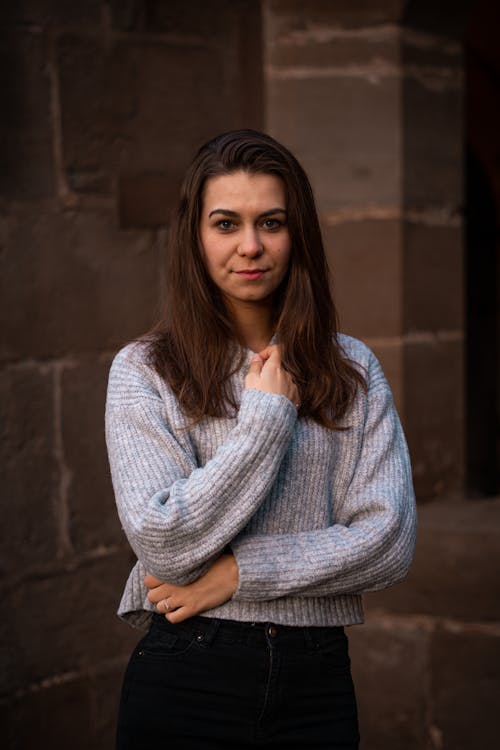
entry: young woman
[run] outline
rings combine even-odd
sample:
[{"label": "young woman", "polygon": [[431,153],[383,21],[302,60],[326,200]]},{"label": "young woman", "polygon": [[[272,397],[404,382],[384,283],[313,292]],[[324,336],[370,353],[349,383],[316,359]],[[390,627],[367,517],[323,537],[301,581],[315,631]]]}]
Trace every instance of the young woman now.
[{"label": "young woman", "polygon": [[143,750],[163,744],[171,748],[358,748],[357,714],[344,626],[363,622],[361,593],[386,587],[405,578],[412,558],[415,539],[415,505],[407,447],[390,390],[376,357],[364,343],[338,332],[319,225],[310,185],[302,168],[288,150],[267,135],[249,130],[225,133],[201,147],[187,172],[170,234],[165,316],[152,333],[124,348],[114,359],[110,374],[106,418],[109,455],[120,520],[138,560],[128,580],[118,613],[133,625],[149,629],[132,654],[122,689],[117,747]]}]

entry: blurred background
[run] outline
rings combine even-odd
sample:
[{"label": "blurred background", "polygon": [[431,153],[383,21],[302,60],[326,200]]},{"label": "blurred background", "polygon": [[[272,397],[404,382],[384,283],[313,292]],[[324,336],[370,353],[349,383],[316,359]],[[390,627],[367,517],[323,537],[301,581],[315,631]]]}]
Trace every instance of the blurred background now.
[{"label": "blurred background", "polygon": [[116,517],[103,436],[103,412],[107,373],[115,350],[155,321],[165,227],[183,170],[197,146],[216,133],[238,127],[262,128],[286,144],[301,160],[314,186],[344,331],[365,340],[379,356],[392,387],[409,442],[421,517],[415,566],[405,584],[366,598],[366,625],[349,629],[364,750],[473,750],[498,746],[497,718],[500,695],[499,303],[500,115],[499,5],[491,2],[372,0],[79,0],[19,0],[0,9],[2,101],[0,187],[2,414],[1,707],[3,748],[112,749],[119,687],[128,656],[139,635],[114,615],[133,558]]}]

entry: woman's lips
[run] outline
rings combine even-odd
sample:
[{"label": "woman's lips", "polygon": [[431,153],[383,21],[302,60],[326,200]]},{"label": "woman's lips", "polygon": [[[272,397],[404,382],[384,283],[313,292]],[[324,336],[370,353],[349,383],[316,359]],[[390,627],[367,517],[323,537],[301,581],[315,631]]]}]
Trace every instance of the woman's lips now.
[{"label": "woman's lips", "polygon": [[248,269],[245,269],[241,271],[235,271],[235,273],[241,277],[251,280],[255,280],[262,277],[266,271],[265,269],[256,269],[252,270]]}]

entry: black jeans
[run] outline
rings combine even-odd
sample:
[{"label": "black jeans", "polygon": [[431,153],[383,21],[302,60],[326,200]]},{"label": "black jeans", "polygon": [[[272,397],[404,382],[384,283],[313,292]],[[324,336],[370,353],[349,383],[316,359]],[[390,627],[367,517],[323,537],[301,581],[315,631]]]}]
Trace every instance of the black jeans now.
[{"label": "black jeans", "polygon": [[347,640],[343,628],[293,627],[261,623],[243,623],[200,617],[194,617],[176,625],[170,624],[163,616],[155,614],[149,631],[134,650],[125,675],[121,698],[117,738],[117,750],[147,750],[160,747],[178,750],[241,750],[258,747],[310,750],[314,748],[356,750],[359,743],[356,703],[350,668]]}]

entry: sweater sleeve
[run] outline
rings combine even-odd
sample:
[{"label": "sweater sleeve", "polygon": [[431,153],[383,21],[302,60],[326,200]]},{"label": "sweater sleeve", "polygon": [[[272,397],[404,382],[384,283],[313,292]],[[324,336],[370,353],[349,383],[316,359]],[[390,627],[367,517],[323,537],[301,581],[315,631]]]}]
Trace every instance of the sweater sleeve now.
[{"label": "sweater sleeve", "polygon": [[241,536],[231,544],[239,569],[239,586],[233,598],[243,600],[266,600],[288,595],[307,597],[328,596],[377,590],[399,582],[406,576],[413,556],[416,530],[416,511],[408,449],[389,386],[373,353],[368,373],[369,385],[361,451],[352,481],[342,502],[335,506],[336,523],[330,527],[291,534]]},{"label": "sweater sleeve", "polygon": [[189,449],[189,441],[181,442],[168,427],[164,403],[154,385],[154,379],[149,368],[126,357],[121,351],[115,359],[110,372],[106,412],[106,436],[111,472],[120,520],[133,550],[148,571],[162,580],[181,585],[197,578],[207,565],[241,530],[269,492],[289,443],[296,420],[296,409],[284,396],[253,390],[244,390],[236,426],[204,467],[198,467],[193,449]]}]

